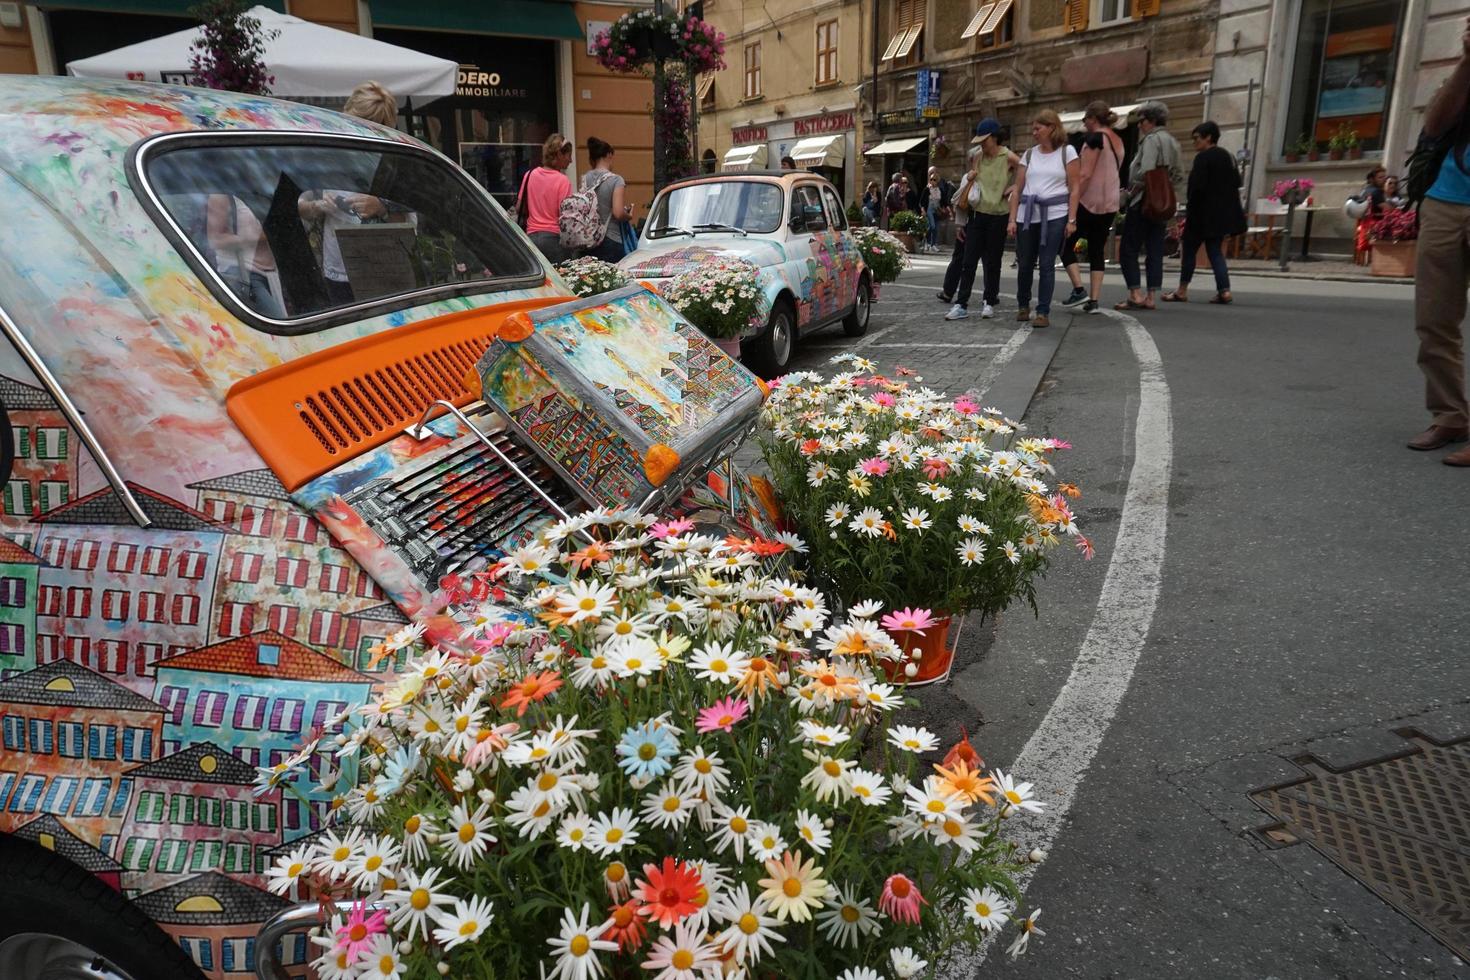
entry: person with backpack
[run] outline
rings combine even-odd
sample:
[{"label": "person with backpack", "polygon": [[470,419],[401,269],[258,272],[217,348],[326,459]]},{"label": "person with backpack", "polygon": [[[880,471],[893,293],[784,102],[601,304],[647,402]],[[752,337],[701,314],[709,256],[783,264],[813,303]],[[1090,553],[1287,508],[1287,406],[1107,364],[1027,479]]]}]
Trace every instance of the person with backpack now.
[{"label": "person with backpack", "polygon": [[[1176,139],[1164,129],[1169,120],[1169,110],[1163,102],[1149,101],[1140,108],[1138,126],[1141,137],[1130,168],[1128,200],[1121,236],[1120,265],[1129,292],[1126,300],[1115,305],[1114,309],[1122,311],[1155,310],[1155,295],[1163,287],[1163,257],[1167,221],[1173,217],[1177,203],[1177,190],[1183,179],[1180,148]],[[1139,262],[1140,251],[1145,255],[1147,294],[1143,293]]]},{"label": "person with backpack", "polygon": [[[1415,319],[1419,342],[1418,363],[1426,383],[1426,406],[1433,419],[1428,429],[1408,441],[1409,448],[1426,452],[1470,439],[1470,407],[1467,402],[1463,321],[1467,310],[1467,291],[1470,287],[1470,146],[1470,22],[1467,18],[1459,61],[1426,110],[1420,147],[1411,159],[1407,183],[1411,202],[1421,195],[1415,277]],[[1445,465],[1470,467],[1470,448],[1461,448],[1443,457]]]},{"label": "person with backpack", "polygon": [[561,242],[560,216],[561,203],[572,194],[570,181],[564,171],[571,161],[573,147],[560,133],[554,133],[544,141],[541,164],[526,173],[522,180],[516,203],[517,220],[546,259],[554,265],[572,256]]},{"label": "person with backpack", "polygon": [[[1094,101],[1085,108],[1083,124],[1086,132],[1080,154],[1080,177],[1081,187],[1076,229],[1063,244],[1061,258],[1073,289],[1062,305],[1068,307],[1081,306],[1084,313],[1097,314],[1105,269],[1105,248],[1120,201],[1120,171],[1125,154],[1123,141],[1114,128],[1118,118],[1105,101]],[[1083,288],[1076,247],[1079,241],[1085,241],[1090,270],[1089,290]]]},{"label": "person with backpack", "polygon": [[[568,199],[587,198],[579,206],[580,219],[592,226],[587,230],[573,233],[570,237],[579,239],[596,237],[594,243],[583,246],[582,253],[613,264],[625,256],[623,227],[633,208],[625,201],[626,181],[611,170],[614,148],[595,136],[586,141],[592,169],[582,177],[580,193]],[[574,209],[564,202],[563,231],[567,232],[567,212]]]}]

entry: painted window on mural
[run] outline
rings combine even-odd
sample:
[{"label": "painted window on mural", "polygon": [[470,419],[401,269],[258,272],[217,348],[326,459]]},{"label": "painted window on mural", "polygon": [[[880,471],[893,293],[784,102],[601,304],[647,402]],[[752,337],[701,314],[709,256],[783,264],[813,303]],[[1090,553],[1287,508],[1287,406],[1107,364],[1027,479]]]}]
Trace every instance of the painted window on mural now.
[{"label": "painted window on mural", "polygon": [[1403,5],[1397,0],[1302,0],[1283,134],[1283,153],[1305,140],[1324,150],[1334,137],[1352,134],[1365,152],[1382,151],[1390,104],[1397,51],[1398,24]]}]

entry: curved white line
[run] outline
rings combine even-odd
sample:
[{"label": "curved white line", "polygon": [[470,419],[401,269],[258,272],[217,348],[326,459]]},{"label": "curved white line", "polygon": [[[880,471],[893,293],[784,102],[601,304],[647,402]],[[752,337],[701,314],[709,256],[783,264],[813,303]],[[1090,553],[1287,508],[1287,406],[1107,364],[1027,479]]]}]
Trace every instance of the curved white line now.
[{"label": "curved white line", "polygon": [[[1018,778],[1036,782],[1039,798],[1047,805],[1042,814],[1019,817],[1010,826],[1034,847],[1050,850],[1074,801],[1078,789],[1124,697],[1150,631],[1161,588],[1166,541],[1168,502],[1172,460],[1172,402],[1158,349],[1144,327],[1133,317],[1109,313],[1123,325],[1140,369],[1140,395],[1134,434],[1134,456],[1116,540],[1093,618],[1069,676],[1049,710],[1012,765]],[[960,953],[946,964],[941,975],[948,980],[969,980],[977,975],[991,944],[985,941],[978,949]],[[1025,888],[1035,866],[1026,866],[1018,883]]]}]

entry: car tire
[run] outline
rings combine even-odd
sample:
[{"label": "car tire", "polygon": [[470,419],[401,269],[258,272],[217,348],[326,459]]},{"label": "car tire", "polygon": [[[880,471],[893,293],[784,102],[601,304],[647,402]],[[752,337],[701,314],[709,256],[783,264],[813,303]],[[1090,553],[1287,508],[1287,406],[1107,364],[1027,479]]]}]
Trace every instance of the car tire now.
[{"label": "car tire", "polygon": [[764,379],[770,380],[786,373],[795,343],[795,327],[796,319],[794,307],[788,299],[780,298],[773,305],[766,328],[757,336],[742,342],[742,361],[755,373]]},{"label": "car tire", "polygon": [[867,333],[871,314],[871,286],[867,276],[863,276],[859,282],[853,308],[844,318],[842,322],[844,332],[847,337],[861,337]]},{"label": "car tire", "polygon": [[183,949],[136,906],[96,876],[39,845],[9,835],[0,835],[0,879],[6,886],[0,893],[0,977],[50,976],[116,978],[132,980],[203,980],[203,975]]}]

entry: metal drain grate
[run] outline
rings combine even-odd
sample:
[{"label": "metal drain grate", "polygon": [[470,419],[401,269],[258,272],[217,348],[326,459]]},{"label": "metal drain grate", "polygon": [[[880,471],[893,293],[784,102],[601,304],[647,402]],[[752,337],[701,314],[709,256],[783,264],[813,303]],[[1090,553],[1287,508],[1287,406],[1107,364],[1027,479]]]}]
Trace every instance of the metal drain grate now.
[{"label": "metal drain grate", "polygon": [[1335,771],[1310,758],[1295,760],[1308,774],[1305,778],[1250,793],[1251,800],[1281,822],[1256,833],[1273,848],[1303,840],[1413,920],[1464,959],[1470,959],[1470,738],[1440,744],[1411,729],[1396,732],[1415,744],[1409,751]]}]

